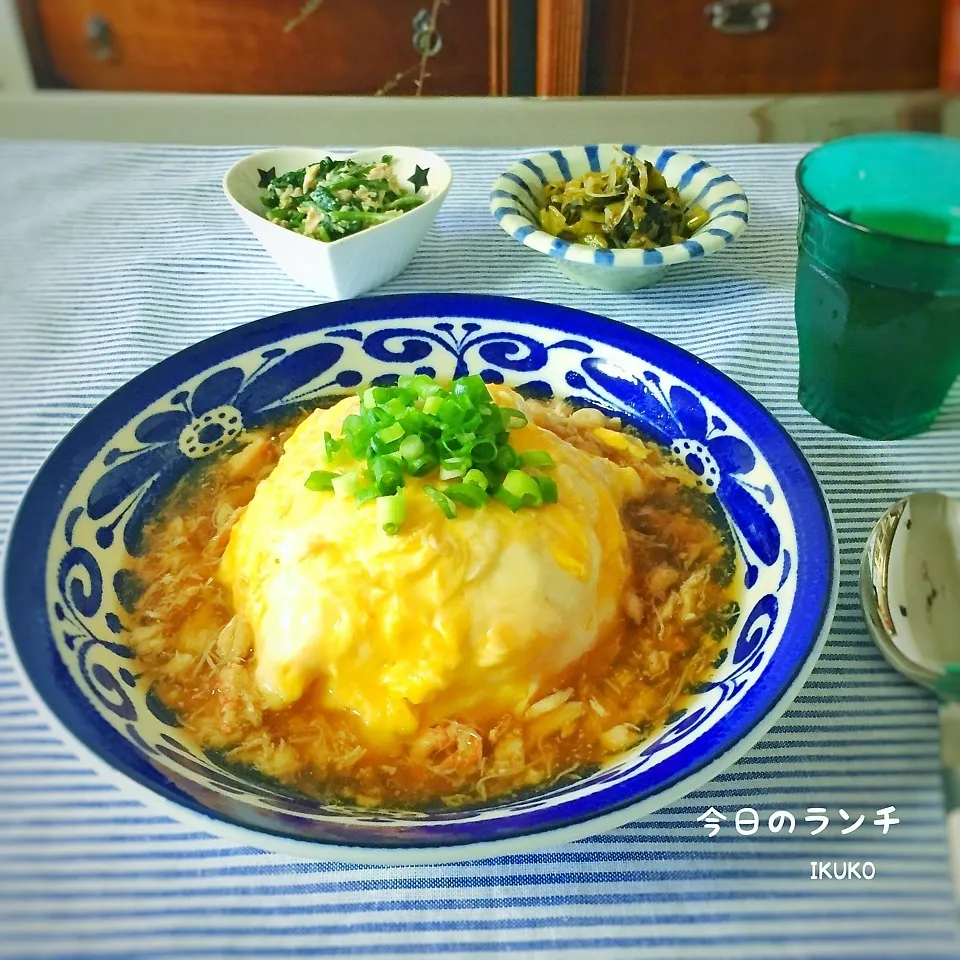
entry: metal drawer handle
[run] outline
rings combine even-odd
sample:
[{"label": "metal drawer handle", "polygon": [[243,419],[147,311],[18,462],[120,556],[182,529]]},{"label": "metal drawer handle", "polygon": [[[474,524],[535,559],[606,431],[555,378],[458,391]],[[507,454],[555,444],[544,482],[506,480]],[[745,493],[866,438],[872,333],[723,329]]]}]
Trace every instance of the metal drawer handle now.
[{"label": "metal drawer handle", "polygon": [[112,29],[106,18],[98,14],[93,14],[86,20],[84,28],[86,46],[88,51],[93,58],[101,61],[111,59],[115,53],[114,37]]},{"label": "metal drawer handle", "polygon": [[704,12],[710,19],[712,28],[727,34],[754,34],[766,31],[774,21],[774,8],[771,2],[749,2],[749,0],[718,0],[706,5]]}]

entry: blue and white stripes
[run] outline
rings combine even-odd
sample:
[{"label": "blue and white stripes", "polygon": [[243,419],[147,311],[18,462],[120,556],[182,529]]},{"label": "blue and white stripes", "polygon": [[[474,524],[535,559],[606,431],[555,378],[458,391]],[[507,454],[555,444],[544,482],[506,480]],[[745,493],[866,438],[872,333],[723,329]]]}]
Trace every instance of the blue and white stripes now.
[{"label": "blue and white stripes", "polygon": [[[490,196],[491,213],[504,230],[516,240],[557,259],[603,267],[657,267],[694,260],[721,249],[734,241],[745,230],[749,216],[749,205],[743,189],[733,178],[704,160],[666,148],[627,144],[615,145],[604,144],[560,148],[515,161],[494,183]],[[607,250],[573,243],[554,237],[539,228],[540,199],[544,186],[551,182],[578,178],[589,172],[605,170],[616,160],[619,150],[650,161],[679,192],[685,203],[703,206],[710,215],[709,221],[688,240],[667,247],[644,250]]]},{"label": "blue and white stripes", "polygon": [[[754,749],[708,787],[649,819],[604,836],[534,855],[452,866],[384,869],[335,863],[307,864],[229,844],[176,823],[94,774],[66,746],[15,670],[6,640],[0,638],[0,957],[27,958],[501,957],[679,960],[955,960],[960,950],[945,850],[935,705],[931,696],[892,673],[867,637],[856,597],[859,551],[874,520],[890,502],[915,489],[935,487],[960,496],[960,389],[955,389],[931,433],[889,445],[837,435],[810,418],[795,401],[797,359],[792,310],[796,207],[793,173],[801,147],[696,148],[696,153],[737,179],[751,199],[751,228],[728,252],[677,269],[670,283],[633,296],[584,290],[544,267],[543,257],[504,236],[485,209],[489,185],[522,151],[443,151],[457,178],[436,224],[408,269],[380,292],[465,291],[527,296],[595,311],[663,335],[727,372],[767,405],[800,444],[831,500],[840,543],[842,591],[834,627],[818,666],[793,706]],[[219,177],[232,162],[254,148],[200,148],[8,143],[0,145],[0,173],[7,198],[35,196],[39,184],[59,184],[54,203],[7,203],[0,227],[0,541],[27,483],[49,450],[83,413],[131,376],[182,347],[239,323],[309,303],[314,297],[284,277],[241,226],[219,191]],[[794,834],[739,836],[728,825],[743,806],[794,811],[800,821]],[[810,860],[872,860],[878,873],[872,882],[810,881]],[[839,808],[855,816],[892,804],[902,822],[883,837],[871,824],[840,837]],[[711,804],[731,819],[713,841],[696,820]],[[812,838],[802,816],[814,805],[830,809],[831,827]]]}]

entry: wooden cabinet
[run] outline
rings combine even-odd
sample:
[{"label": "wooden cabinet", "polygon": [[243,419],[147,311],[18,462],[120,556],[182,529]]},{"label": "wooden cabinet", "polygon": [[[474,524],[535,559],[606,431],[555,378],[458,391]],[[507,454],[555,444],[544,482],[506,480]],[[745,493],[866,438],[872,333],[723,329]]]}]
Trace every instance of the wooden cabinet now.
[{"label": "wooden cabinet", "polygon": [[693,95],[770,94],[937,89],[940,73],[941,25],[944,18],[944,0],[668,0],[540,0],[538,93],[549,95]]},{"label": "wooden cabinet", "polygon": [[101,90],[214,93],[363,95],[378,93],[443,95],[536,94],[549,96],[604,95],[716,95],[919,90],[960,88],[960,0],[14,0],[20,9],[42,85]]},{"label": "wooden cabinet", "polygon": [[424,94],[484,95],[491,91],[491,50],[488,4],[482,0],[324,0],[297,22],[303,0],[35,0],[20,3],[26,19],[31,19],[51,75],[64,86],[98,90],[270,94],[373,94],[378,91],[413,94],[424,65]]},{"label": "wooden cabinet", "polygon": [[769,2],[678,0],[669,3],[640,0],[592,0],[585,92],[609,94],[696,94],[785,93],[931,89],[938,86],[942,0],[773,0]]}]

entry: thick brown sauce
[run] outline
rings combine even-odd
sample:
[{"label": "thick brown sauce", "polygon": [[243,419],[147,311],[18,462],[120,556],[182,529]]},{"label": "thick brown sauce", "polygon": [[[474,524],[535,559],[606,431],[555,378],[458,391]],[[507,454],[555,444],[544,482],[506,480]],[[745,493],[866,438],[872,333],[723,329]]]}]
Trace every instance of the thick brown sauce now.
[{"label": "thick brown sauce", "polygon": [[[575,776],[635,744],[677,710],[692,687],[708,679],[737,608],[731,592],[734,556],[716,527],[708,500],[684,483],[657,447],[639,469],[649,493],[624,509],[633,570],[633,595],[624,598],[623,628],[556,677],[521,708],[490,726],[476,727],[460,716],[426,730],[388,755],[369,746],[356,719],[324,709],[310,691],[296,703],[280,711],[264,710],[254,683],[251,638],[225,628],[233,614],[227,592],[214,577],[238,510],[251,500],[258,482],[270,473],[297,421],[245,435],[246,446],[223,452],[180,483],[145,534],[145,551],[134,567],[145,588],[136,609],[131,637],[144,673],[202,747],[222,751],[225,761],[248,766],[309,794],[372,805],[399,807],[470,803]],[[544,410],[541,422],[583,448],[600,451],[586,426]]]}]

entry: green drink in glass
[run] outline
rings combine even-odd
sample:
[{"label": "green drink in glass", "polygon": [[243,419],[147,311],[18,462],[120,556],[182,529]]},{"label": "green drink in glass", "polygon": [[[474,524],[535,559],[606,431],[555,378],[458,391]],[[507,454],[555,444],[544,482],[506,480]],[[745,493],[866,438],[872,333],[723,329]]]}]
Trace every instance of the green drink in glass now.
[{"label": "green drink in glass", "polygon": [[960,373],[960,140],[925,134],[876,134],[850,137],[825,144],[804,157],[797,170],[800,203],[795,308],[800,357],[798,400],[812,415],[839,431],[875,439],[893,439],[920,433],[932,424],[946,395]]}]

